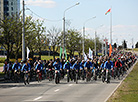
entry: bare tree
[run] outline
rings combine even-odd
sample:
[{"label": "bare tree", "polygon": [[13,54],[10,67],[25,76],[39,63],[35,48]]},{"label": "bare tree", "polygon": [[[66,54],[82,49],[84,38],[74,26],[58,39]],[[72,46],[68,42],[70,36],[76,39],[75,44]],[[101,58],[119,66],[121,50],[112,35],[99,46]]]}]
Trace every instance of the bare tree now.
[{"label": "bare tree", "polygon": [[47,37],[48,38],[50,42],[49,41],[50,45],[48,45],[52,47],[53,54],[53,58],[55,59],[55,52],[57,52],[61,43],[62,39],[61,38],[61,30],[56,28],[57,27],[53,27],[46,32],[48,32]]}]

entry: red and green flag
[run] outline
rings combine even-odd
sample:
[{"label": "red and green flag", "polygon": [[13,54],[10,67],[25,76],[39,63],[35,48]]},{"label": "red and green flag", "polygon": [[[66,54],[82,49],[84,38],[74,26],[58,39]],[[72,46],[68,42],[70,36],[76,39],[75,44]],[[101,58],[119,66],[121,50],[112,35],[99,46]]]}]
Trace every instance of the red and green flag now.
[{"label": "red and green flag", "polygon": [[104,14],[107,15],[110,11],[111,13],[111,8]]}]

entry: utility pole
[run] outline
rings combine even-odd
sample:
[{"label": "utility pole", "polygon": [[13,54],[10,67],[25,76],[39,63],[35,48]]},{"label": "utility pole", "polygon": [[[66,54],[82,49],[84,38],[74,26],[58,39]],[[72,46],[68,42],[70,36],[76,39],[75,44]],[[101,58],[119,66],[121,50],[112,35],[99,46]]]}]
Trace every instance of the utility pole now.
[{"label": "utility pole", "polygon": [[105,37],[105,57],[107,54],[107,39]]},{"label": "utility pole", "polygon": [[25,7],[24,0],[23,1],[23,18],[22,25],[23,23],[22,34],[22,59],[24,62],[25,58],[25,30],[24,26],[25,22],[25,9],[24,5]]},{"label": "utility pole", "polygon": [[96,34],[97,32],[95,30],[95,57],[96,55],[96,45],[97,47],[96,40]]},{"label": "utility pole", "polygon": [[83,49],[83,53],[84,55],[84,50],[85,50],[84,46],[85,40],[85,25],[83,28],[83,39],[82,43],[84,43],[82,45]]},{"label": "utility pole", "polygon": [[64,54],[65,46],[65,15],[63,18],[63,56],[62,56],[64,59],[65,55],[64,57],[65,52]]},{"label": "utility pole", "polygon": [[102,36],[102,57],[104,54],[104,36]]}]

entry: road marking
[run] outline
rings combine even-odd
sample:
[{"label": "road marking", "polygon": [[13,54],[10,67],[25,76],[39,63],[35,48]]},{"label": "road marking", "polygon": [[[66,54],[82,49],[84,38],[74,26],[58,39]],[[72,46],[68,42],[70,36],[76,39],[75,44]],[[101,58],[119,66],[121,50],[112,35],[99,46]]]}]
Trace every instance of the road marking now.
[{"label": "road marking", "polygon": [[18,87],[13,87],[10,89],[14,89]]},{"label": "road marking", "polygon": [[59,91],[61,89],[56,89],[55,92]]},{"label": "road marking", "polygon": [[70,84],[67,86],[72,86],[74,84]]},{"label": "road marking", "polygon": [[42,96],[35,98],[34,101],[38,100],[42,98]]}]

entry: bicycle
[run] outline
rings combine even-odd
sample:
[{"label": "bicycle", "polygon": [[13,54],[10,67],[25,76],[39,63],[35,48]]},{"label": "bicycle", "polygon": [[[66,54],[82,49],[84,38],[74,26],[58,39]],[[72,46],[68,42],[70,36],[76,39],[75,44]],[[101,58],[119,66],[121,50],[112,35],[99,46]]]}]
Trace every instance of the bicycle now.
[{"label": "bicycle", "polygon": [[28,71],[24,71],[24,83],[26,86],[27,82],[29,85],[30,80]]}]

